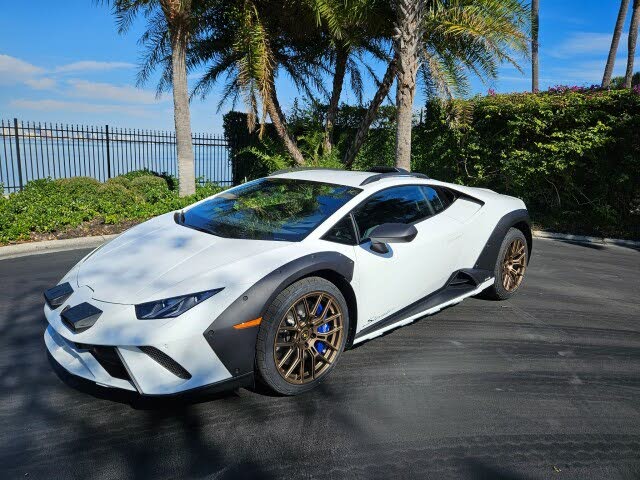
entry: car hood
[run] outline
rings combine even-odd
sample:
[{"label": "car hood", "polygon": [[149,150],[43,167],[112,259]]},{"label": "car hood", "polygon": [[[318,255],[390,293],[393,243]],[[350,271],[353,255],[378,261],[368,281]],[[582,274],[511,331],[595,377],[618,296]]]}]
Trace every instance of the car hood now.
[{"label": "car hood", "polygon": [[93,299],[114,303],[131,304],[165,297],[160,295],[175,296],[214,288],[225,287],[228,282],[242,283],[251,281],[248,275],[215,275],[226,266],[288,246],[290,242],[231,239],[219,237],[176,224],[172,214],[166,214],[134,227],[88,256],[79,267],[77,277],[78,286],[86,286],[93,290]]}]

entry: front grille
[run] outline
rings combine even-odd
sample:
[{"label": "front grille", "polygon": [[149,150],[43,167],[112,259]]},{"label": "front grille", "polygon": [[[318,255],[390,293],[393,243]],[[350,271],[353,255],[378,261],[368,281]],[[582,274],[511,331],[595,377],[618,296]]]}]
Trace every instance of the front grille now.
[{"label": "front grille", "polygon": [[131,379],[118,354],[115,347],[102,346],[82,344],[76,343],[76,347],[81,350],[86,350],[90,352],[98,362],[112,377],[124,380],[131,381]]},{"label": "front grille", "polygon": [[190,373],[165,353],[155,347],[147,346],[138,347],[142,352],[146,354],[163,367],[178,377],[187,380],[192,377]]}]

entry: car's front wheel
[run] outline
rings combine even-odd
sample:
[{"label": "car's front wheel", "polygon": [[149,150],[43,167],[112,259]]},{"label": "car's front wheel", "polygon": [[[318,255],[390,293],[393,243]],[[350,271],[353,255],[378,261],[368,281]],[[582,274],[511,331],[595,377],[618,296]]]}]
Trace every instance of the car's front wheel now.
[{"label": "car's front wheel", "polygon": [[504,237],[494,269],[494,274],[495,280],[493,285],[485,291],[485,295],[490,298],[497,300],[505,300],[511,297],[518,291],[522,284],[527,267],[529,254],[527,241],[523,233],[519,229],[511,228]]},{"label": "car's front wheel", "polygon": [[281,292],[267,309],[260,326],[257,343],[257,367],[259,375],[263,382],[276,392],[286,395],[296,395],[312,389],[320,383],[335,366],[345,347],[349,324],[347,304],[340,290],[332,283],[320,277],[307,277],[293,284]]}]

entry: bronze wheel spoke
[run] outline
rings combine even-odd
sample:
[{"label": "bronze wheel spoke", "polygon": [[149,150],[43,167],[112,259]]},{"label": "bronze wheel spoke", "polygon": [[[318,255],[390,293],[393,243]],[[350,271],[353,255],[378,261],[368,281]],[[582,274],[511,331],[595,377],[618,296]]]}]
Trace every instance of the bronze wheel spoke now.
[{"label": "bronze wheel spoke", "polygon": [[316,356],[312,349],[308,349],[311,362],[311,366],[310,370],[311,374],[311,379],[315,379],[316,361]]},{"label": "bronze wheel spoke", "polygon": [[326,365],[330,365],[331,362],[321,354],[318,353],[316,356],[316,360],[320,360],[322,362]]},{"label": "bronze wheel spoke", "polygon": [[284,365],[291,355],[296,349],[297,348],[293,347],[288,350],[288,351],[283,357],[278,364],[278,368],[282,368],[283,364]]},{"label": "bronze wheel spoke", "polygon": [[305,350],[302,350],[301,348],[300,355],[300,372],[299,370],[300,380],[301,382],[304,381],[304,375],[305,373],[304,368],[304,364]]},{"label": "bronze wheel spoke", "polygon": [[318,307],[321,303],[323,296],[324,295],[320,294],[317,299],[314,305],[312,314],[315,318],[317,316],[316,312],[317,312]]},{"label": "bronze wheel spoke", "polygon": [[296,358],[290,366],[286,373],[286,376],[289,377],[292,373],[300,361],[300,350],[298,347],[296,353]]},{"label": "bronze wheel spoke", "polygon": [[314,321],[313,325],[314,327],[318,327],[336,319],[342,315],[340,314],[336,314],[332,316],[327,318],[321,318]]},{"label": "bronze wheel spoke", "polygon": [[338,327],[336,327],[326,332],[320,333],[316,333],[317,337],[322,338],[327,338],[327,337],[336,333],[342,330],[342,327],[340,326]]}]

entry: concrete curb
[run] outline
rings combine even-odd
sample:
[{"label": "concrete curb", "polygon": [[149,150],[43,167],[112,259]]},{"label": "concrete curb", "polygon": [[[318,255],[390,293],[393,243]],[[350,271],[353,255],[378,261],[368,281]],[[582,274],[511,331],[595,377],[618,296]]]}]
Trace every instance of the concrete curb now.
[{"label": "concrete curb", "polygon": [[[31,255],[51,253],[86,248],[94,248],[115,237],[117,235],[105,235],[103,236],[94,236],[60,240],[53,240],[37,242],[31,242],[20,244],[4,246],[0,247],[0,260],[14,258]],[[532,235],[536,238],[562,240],[585,243],[590,243],[602,245],[612,245],[630,248],[640,248],[640,241],[605,238],[566,234],[562,234],[538,230],[534,230]]]},{"label": "concrete curb", "polygon": [[603,237],[594,237],[581,235],[563,234],[538,230],[534,230],[532,235],[536,238],[552,239],[572,241],[576,242],[597,244],[604,245],[612,245],[631,248],[640,248],[640,241],[631,240],[615,239]]},{"label": "concrete curb", "polygon": [[87,248],[95,248],[107,241],[115,237],[117,235],[103,235],[101,236],[94,236],[60,240],[52,240],[37,242],[31,242],[0,247],[0,260],[14,258],[31,255],[43,254],[71,250]]}]

